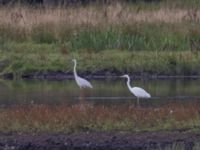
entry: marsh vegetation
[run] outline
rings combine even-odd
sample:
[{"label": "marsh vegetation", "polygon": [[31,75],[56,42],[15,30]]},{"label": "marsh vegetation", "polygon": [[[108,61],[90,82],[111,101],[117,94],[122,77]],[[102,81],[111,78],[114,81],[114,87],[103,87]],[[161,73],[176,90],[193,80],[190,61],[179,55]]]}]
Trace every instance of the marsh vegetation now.
[{"label": "marsh vegetation", "polygon": [[[53,73],[57,77],[58,72],[68,76],[72,75],[72,66],[71,59],[76,58],[79,63],[77,69],[80,75],[100,75],[105,77],[127,73],[135,77],[155,78],[162,75],[169,76],[194,76],[198,77],[200,74],[200,20],[199,1],[194,0],[176,1],[167,0],[167,1],[152,2],[148,3],[144,2],[126,3],[119,2],[115,3],[96,5],[98,4],[48,7],[24,5],[20,4],[2,6],[0,10],[0,71],[1,75],[11,74],[14,79],[20,79],[23,77],[31,77],[36,78],[43,74],[47,74]],[[186,103],[174,101],[163,106],[155,107],[135,107],[132,103],[121,105],[96,105],[87,101],[83,103],[68,104],[67,102],[60,104],[50,105],[45,103],[39,104],[32,102],[27,105],[23,103],[9,106],[2,105],[0,112],[0,131],[36,132],[57,132],[69,133],[83,131],[127,131],[129,132],[174,130],[189,131],[199,131],[200,115],[199,102],[190,98],[191,102]],[[194,86],[183,91],[194,91],[198,94],[198,87]],[[26,101],[28,97],[22,97],[22,101]],[[26,92],[30,92],[27,88],[22,86]],[[174,90],[174,84],[169,89]],[[106,90],[110,94],[110,88]]]},{"label": "marsh vegetation", "polygon": [[18,106],[9,108],[1,109],[0,119],[4,121],[0,125],[0,130],[5,132],[6,131],[31,132],[60,132],[67,133],[81,131],[130,131],[134,132],[145,131],[175,130],[195,131],[199,131],[199,114],[199,104],[190,104],[185,106],[181,104],[174,104],[159,108],[136,108],[129,106],[108,107],[102,106],[95,106],[88,104],[81,104],[70,106],[44,106],[46,105]]},{"label": "marsh vegetation", "polygon": [[80,5],[64,7],[59,6],[53,7],[44,7],[40,6],[34,7],[23,5],[7,6],[0,8],[0,51],[1,55],[0,60],[0,68],[1,74],[11,73],[20,78],[24,74],[34,74],[40,72],[53,72],[60,71],[70,73],[71,68],[68,62],[73,56],[80,60],[80,64],[87,67],[80,67],[82,73],[94,73],[103,72],[105,75],[105,70],[111,73],[119,74],[127,72],[140,74],[145,73],[160,75],[199,75],[199,66],[200,56],[199,58],[200,40],[199,21],[200,17],[198,8],[197,1],[178,1],[174,2],[168,1],[166,2],[156,2],[148,3],[140,2],[128,4],[126,3],[112,3],[108,5],[97,5],[93,4],[84,6]]}]

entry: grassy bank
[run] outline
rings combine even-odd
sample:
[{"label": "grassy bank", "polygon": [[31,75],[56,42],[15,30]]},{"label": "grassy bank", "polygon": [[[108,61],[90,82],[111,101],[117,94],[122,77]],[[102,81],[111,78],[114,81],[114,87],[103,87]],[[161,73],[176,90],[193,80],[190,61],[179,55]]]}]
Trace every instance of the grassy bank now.
[{"label": "grassy bank", "polygon": [[[78,62],[78,70],[79,74],[83,73],[87,73],[89,75],[107,75],[107,73],[111,73],[116,75],[120,75],[126,73],[134,75],[140,75],[144,74],[155,75],[199,75],[200,61],[200,57],[199,53],[187,52],[150,52],[146,51],[138,52],[134,52],[115,50],[106,50],[98,53],[88,52],[83,51],[83,52],[62,53],[63,50],[57,49],[53,46],[49,50],[49,46],[43,45],[44,46],[38,45],[37,50],[33,49],[31,53],[21,52],[20,48],[18,52],[13,53],[7,52],[1,52],[0,58],[1,62],[1,73],[4,74],[9,73],[13,73],[17,78],[24,74],[30,74],[54,72],[59,71],[71,74],[73,69],[72,58],[77,58]],[[42,51],[38,50],[42,47]],[[22,47],[27,45],[21,45]]]},{"label": "grassy bank", "polygon": [[88,104],[79,104],[72,106],[48,106],[42,105],[24,106],[19,106],[7,109],[2,109],[1,107],[0,114],[0,131],[37,132],[66,132],[89,131],[128,131],[137,132],[144,131],[177,130],[199,130],[199,121],[200,123],[199,114],[199,104],[190,104],[186,106],[178,104],[169,105],[162,108],[137,108],[126,106],[115,106],[111,107],[99,106],[95,106]]}]

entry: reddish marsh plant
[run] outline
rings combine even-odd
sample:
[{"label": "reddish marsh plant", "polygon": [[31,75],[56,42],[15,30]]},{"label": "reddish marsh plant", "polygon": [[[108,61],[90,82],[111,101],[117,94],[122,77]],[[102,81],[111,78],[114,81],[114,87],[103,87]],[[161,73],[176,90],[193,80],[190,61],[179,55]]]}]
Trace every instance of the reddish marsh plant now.
[{"label": "reddish marsh plant", "polygon": [[141,108],[125,106],[102,106],[100,105],[96,106],[89,104],[78,104],[70,106],[66,105],[56,106],[41,105],[23,106],[18,106],[7,108],[2,108],[0,115],[0,130],[3,131],[42,132],[63,132],[86,131],[112,131],[116,130],[121,131],[143,131],[160,130],[183,129],[198,129],[200,126],[200,109],[199,104],[190,104],[184,105],[175,103],[159,108]]}]

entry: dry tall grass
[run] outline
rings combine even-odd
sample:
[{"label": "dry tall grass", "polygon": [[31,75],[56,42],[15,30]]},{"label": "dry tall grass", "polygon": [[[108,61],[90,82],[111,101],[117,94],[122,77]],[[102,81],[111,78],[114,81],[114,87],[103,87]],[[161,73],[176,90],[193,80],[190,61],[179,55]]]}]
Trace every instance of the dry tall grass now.
[{"label": "dry tall grass", "polygon": [[133,6],[133,7],[123,4],[117,3],[119,4],[114,4],[107,6],[90,6],[82,7],[84,6],[61,8],[62,7],[52,8],[32,8],[23,6],[7,7],[0,9],[0,25],[8,25],[13,27],[17,27],[24,28],[31,31],[35,26],[48,25],[59,28],[63,27],[67,28],[73,28],[79,26],[94,26],[103,27],[109,25],[133,25],[136,23],[142,23],[146,22],[153,23],[159,22],[170,23],[179,23],[185,21],[192,21],[199,22],[200,16],[200,11],[196,9],[192,9],[188,10],[187,9],[171,8],[163,8],[152,10],[148,10],[142,9],[141,11],[140,7]]}]

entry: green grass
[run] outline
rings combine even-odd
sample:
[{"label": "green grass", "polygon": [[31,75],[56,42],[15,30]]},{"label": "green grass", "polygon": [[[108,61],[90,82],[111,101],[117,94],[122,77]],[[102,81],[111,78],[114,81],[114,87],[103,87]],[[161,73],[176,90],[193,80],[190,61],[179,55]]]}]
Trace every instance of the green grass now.
[{"label": "green grass", "polygon": [[[133,51],[140,51],[144,50],[151,51],[155,51],[176,50],[174,51],[188,50],[190,49],[189,42],[190,38],[188,34],[182,33],[178,31],[174,31],[169,27],[171,26],[163,25],[157,25],[153,24],[147,25],[137,25],[137,24],[133,27],[110,28],[103,30],[102,29],[86,30],[79,32],[74,38],[73,35],[69,41],[70,47],[71,45],[70,49],[75,50],[84,49],[88,50],[99,51],[107,49],[117,49]],[[198,34],[197,37],[198,39]]]},{"label": "green grass", "polygon": [[185,25],[178,24],[174,25],[162,24],[136,24],[132,26],[115,27],[99,28],[83,28],[83,30],[75,29],[69,29],[61,28],[54,32],[54,28],[46,26],[40,27],[33,29],[32,33],[27,35],[26,31],[22,31],[18,32],[11,28],[5,28],[0,31],[1,36],[0,41],[0,49],[5,51],[6,50],[12,50],[12,48],[18,49],[17,44],[26,43],[31,43],[30,47],[26,50],[32,49],[33,44],[37,45],[38,44],[48,44],[57,46],[64,45],[70,51],[88,50],[97,52],[108,49],[117,49],[133,51],[140,51],[144,50],[149,51],[186,51],[192,49],[198,49],[200,44],[198,42],[200,35],[199,26]]},{"label": "green grass", "polygon": [[[29,51],[39,44],[44,45],[54,45],[54,47],[63,46],[70,51],[76,51],[85,50],[97,52],[108,49],[116,49],[134,51],[144,51],[142,50],[151,51],[178,51],[199,50],[200,44],[199,42],[200,38],[200,34],[199,25],[181,24],[172,25],[166,24],[160,23],[162,24],[136,24],[132,26],[98,28],[94,27],[94,28],[73,29],[69,29],[61,28],[54,32],[54,28],[46,26],[38,27],[32,31],[33,32],[27,35],[26,31],[20,31],[22,32],[15,31],[16,29],[9,28],[5,28],[0,31],[1,36],[0,39],[0,49],[4,51],[13,51],[13,48],[25,50]],[[28,47],[22,47],[22,43],[32,44]]]},{"label": "green grass", "polygon": [[[106,75],[106,72],[117,74],[122,74],[127,73],[131,74],[140,75],[146,73],[153,75],[199,75],[200,61],[200,54],[188,51],[178,52],[169,51],[163,52],[142,51],[140,52],[132,52],[120,50],[106,50],[97,53],[91,52],[80,51],[79,53],[75,52],[68,52],[64,55],[61,50],[53,45],[43,45],[35,45],[36,49],[33,48],[31,51],[23,51],[23,52],[19,49],[14,52],[7,52],[1,51],[0,59],[1,69],[2,74],[8,73],[12,73],[19,77],[23,74],[26,74],[42,72],[53,72],[57,71],[68,72],[72,72],[73,65],[70,61],[75,57],[78,61],[78,72],[81,73],[86,72],[90,74],[98,74],[99,71],[101,74]],[[27,45],[22,44],[21,47],[28,47]]]}]

